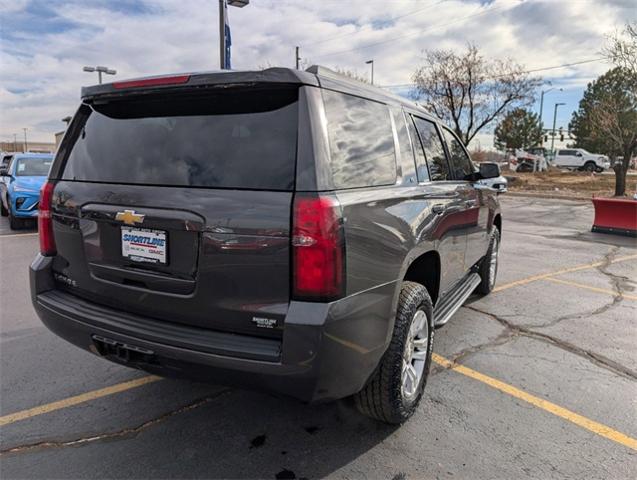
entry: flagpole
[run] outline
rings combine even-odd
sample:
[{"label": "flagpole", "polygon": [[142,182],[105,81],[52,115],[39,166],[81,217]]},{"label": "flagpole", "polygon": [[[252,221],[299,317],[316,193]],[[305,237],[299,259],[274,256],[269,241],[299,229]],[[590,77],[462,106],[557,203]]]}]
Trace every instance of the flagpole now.
[{"label": "flagpole", "polygon": [[226,54],[225,35],[225,27],[226,21],[225,16],[226,12],[225,5],[225,0],[219,0],[219,32],[220,54],[220,67],[222,70],[226,68],[225,61]]}]

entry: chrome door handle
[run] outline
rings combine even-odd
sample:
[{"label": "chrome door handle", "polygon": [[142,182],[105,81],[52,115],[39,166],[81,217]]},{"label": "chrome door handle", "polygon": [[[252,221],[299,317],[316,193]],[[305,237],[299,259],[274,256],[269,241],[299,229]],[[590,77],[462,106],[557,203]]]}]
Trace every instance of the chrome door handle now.
[{"label": "chrome door handle", "polygon": [[432,212],[436,214],[437,215],[443,214],[445,212],[446,208],[447,207],[443,204],[436,204],[432,206]]}]

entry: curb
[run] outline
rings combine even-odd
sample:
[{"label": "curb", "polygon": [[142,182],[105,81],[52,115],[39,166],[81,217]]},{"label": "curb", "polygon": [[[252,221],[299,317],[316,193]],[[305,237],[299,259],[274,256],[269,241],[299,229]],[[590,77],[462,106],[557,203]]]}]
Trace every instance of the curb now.
[{"label": "curb", "polygon": [[585,201],[587,202],[592,200],[592,196],[588,197],[584,196],[576,196],[558,195],[550,193],[528,192],[515,192],[510,190],[504,194],[517,197],[528,197],[539,198],[552,199],[565,200],[578,201],[582,202]]}]

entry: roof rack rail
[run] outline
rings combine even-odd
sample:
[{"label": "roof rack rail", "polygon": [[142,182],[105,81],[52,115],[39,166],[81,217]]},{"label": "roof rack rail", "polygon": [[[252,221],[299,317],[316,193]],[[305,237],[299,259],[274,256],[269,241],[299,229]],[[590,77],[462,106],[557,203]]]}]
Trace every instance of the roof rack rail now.
[{"label": "roof rack rail", "polygon": [[348,76],[323,66],[319,65],[312,65],[305,70],[306,72],[326,77],[330,77],[334,78],[352,80],[357,80]]}]

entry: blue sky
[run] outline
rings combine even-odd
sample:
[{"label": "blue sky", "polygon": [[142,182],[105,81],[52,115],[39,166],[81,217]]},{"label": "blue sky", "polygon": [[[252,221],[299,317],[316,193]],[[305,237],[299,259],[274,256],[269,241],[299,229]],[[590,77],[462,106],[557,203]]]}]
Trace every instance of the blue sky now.
[{"label": "blue sky", "polygon": [[[375,82],[386,86],[408,84],[426,49],[435,48],[463,50],[467,42],[474,42],[488,58],[510,58],[531,70],[597,58],[606,36],[622,26],[625,21],[637,19],[637,7],[634,0],[386,0],[252,0],[248,8],[229,8],[233,37],[233,67],[241,69],[272,65],[294,66],[294,46],[300,45],[303,66],[318,63],[368,74],[366,60],[375,59]],[[62,129],[61,118],[74,112],[78,105],[80,86],[96,82],[95,75],[82,72],[83,65],[106,65],[117,70],[118,79],[173,72],[216,69],[218,63],[217,0],[0,0],[0,140],[9,140],[25,126],[33,140],[53,141],[53,133]],[[575,66],[536,72],[562,91],[551,91],[545,99],[544,123],[551,126],[554,102],[566,102],[558,111],[558,126],[566,127],[587,83],[611,67],[598,61]],[[477,138],[483,148],[491,148],[492,137],[486,132]]]}]

